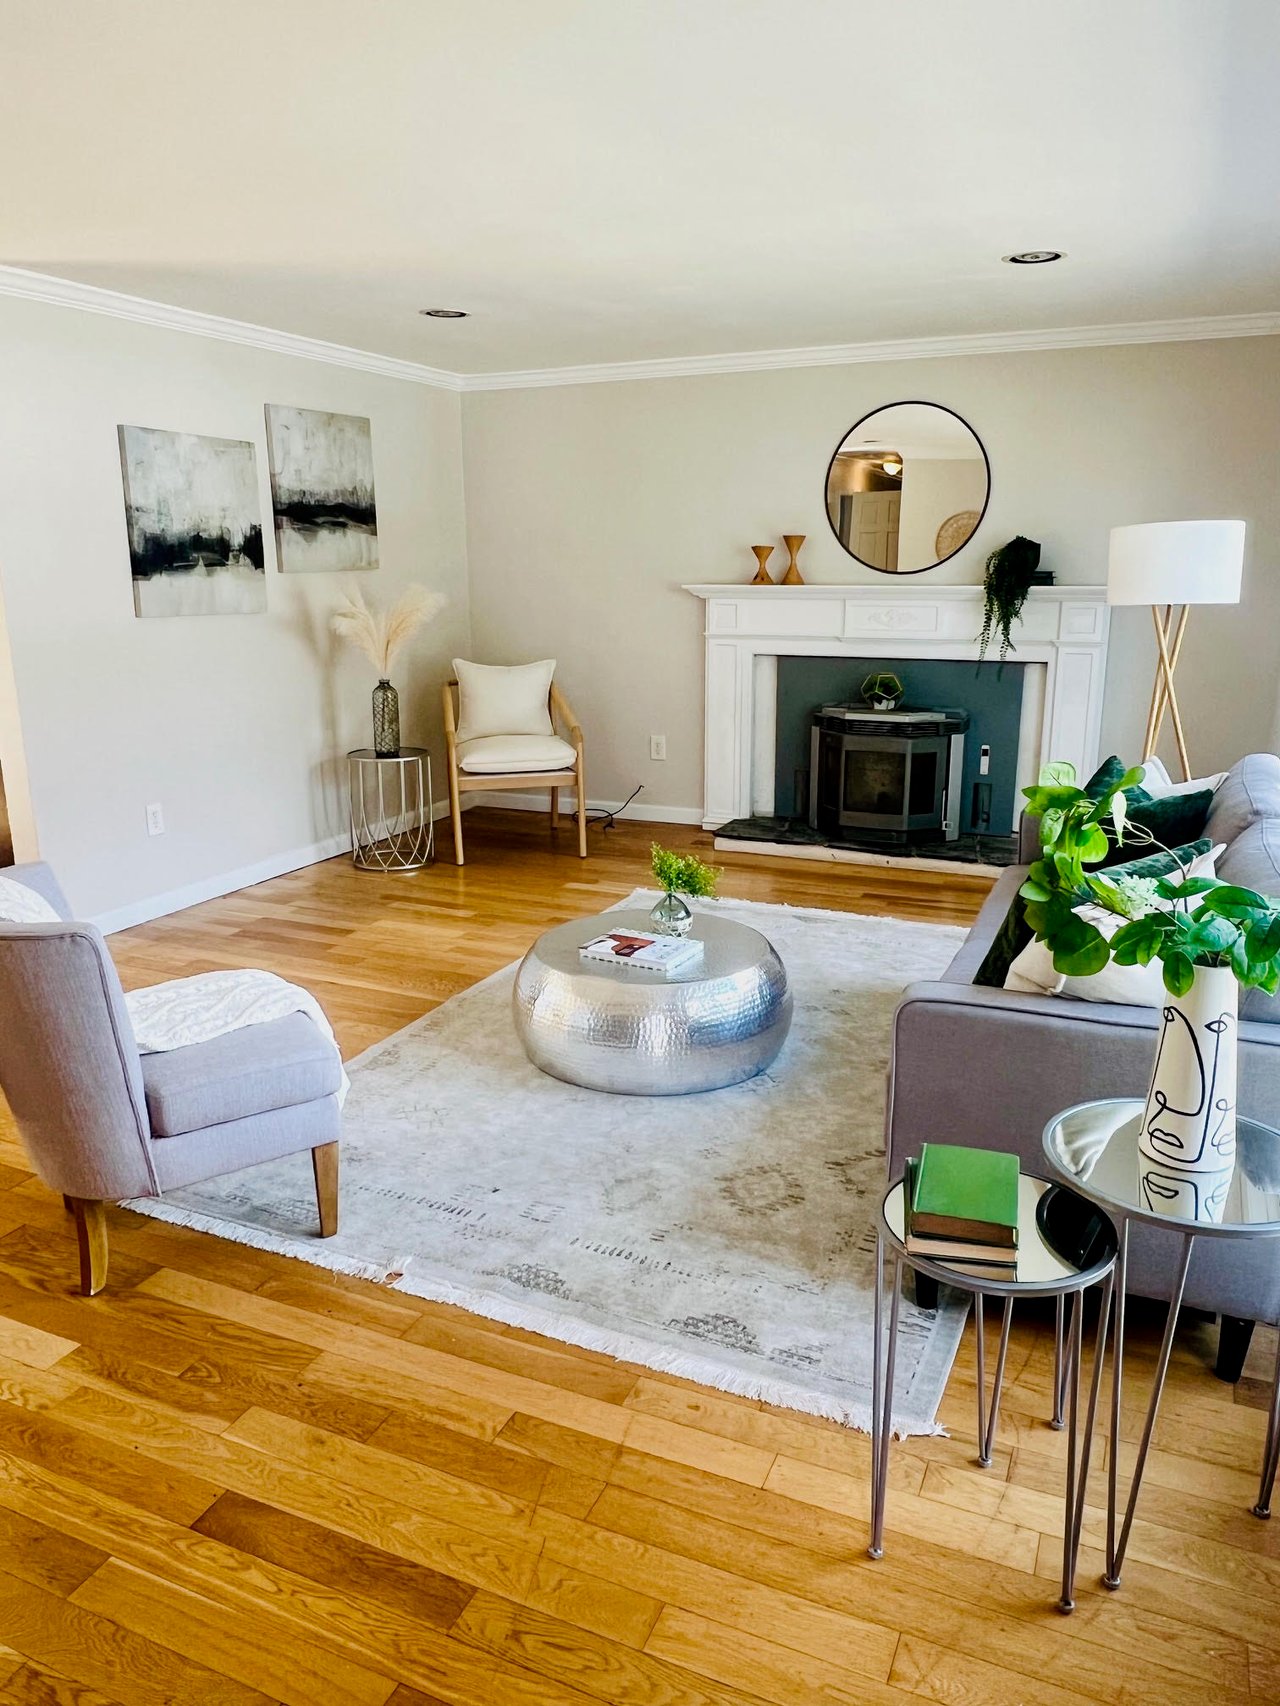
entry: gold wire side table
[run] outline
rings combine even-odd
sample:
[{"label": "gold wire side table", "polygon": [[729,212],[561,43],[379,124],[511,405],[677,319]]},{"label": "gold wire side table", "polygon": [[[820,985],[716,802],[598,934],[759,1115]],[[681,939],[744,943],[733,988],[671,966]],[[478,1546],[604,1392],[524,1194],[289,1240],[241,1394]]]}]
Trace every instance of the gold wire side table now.
[{"label": "gold wire side table", "polygon": [[353,863],[357,868],[387,872],[406,872],[420,869],[434,859],[434,832],[430,754],[424,749],[402,747],[396,755],[383,756],[368,748],[348,752],[350,818]]}]

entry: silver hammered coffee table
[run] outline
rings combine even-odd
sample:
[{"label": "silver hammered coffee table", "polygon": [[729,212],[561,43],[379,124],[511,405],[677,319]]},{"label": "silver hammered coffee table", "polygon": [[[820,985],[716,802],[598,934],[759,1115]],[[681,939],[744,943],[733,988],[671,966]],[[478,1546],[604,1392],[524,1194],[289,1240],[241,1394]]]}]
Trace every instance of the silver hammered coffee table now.
[{"label": "silver hammered coffee table", "polygon": [[721,1088],[753,1077],[773,1063],[791,1027],[792,1001],[785,969],[772,945],[756,930],[700,911],[691,935],[705,944],[702,959],[673,976],[624,970],[582,961],[579,948],[610,929],[651,930],[646,910],[619,910],[561,925],[538,938],[519,967],[513,995],[515,1028],[531,1061],[549,1075],[593,1089],[629,1095],[675,1095]]}]

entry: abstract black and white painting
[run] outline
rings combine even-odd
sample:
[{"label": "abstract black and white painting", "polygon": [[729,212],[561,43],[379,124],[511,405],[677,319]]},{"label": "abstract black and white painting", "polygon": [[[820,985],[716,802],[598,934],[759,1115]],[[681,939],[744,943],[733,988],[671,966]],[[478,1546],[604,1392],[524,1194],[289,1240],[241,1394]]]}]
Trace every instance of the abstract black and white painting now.
[{"label": "abstract black and white painting", "polygon": [[267,610],[266,583],[255,452],[252,443],[156,429],[122,425],[118,428],[136,614],[139,618],[258,613]]},{"label": "abstract black and white painting", "polygon": [[370,421],[362,417],[267,404],[266,415],[278,560],[281,572],[327,572],[378,567],[377,525]]}]

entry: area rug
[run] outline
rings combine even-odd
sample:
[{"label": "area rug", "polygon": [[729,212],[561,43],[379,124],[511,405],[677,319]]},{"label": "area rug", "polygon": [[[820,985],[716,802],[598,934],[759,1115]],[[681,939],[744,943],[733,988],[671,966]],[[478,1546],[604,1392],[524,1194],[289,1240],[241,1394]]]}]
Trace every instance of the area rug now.
[{"label": "area rug", "polygon": [[[772,940],[788,969],[796,1003],[792,1031],[772,1070],[736,1087],[684,1097],[626,1097],[577,1088],[542,1074],[524,1058],[509,1012],[514,966],[498,972],[349,1063],[352,1085],[344,1114],[340,1233],[319,1241],[308,1158],[300,1155],[131,1206],[140,1212],[347,1273],[707,1385],[868,1429],[870,1412],[875,1215],[884,1186],[882,1125],[891,1014],[904,986],[940,973],[964,937],[960,928],[730,900],[714,903],[718,915],[752,925]],[[963,1328],[967,1301],[945,1295],[936,1313],[903,1307],[894,1418],[901,1433],[937,1432],[934,1418]],[[654,898],[639,890],[623,906]]]}]

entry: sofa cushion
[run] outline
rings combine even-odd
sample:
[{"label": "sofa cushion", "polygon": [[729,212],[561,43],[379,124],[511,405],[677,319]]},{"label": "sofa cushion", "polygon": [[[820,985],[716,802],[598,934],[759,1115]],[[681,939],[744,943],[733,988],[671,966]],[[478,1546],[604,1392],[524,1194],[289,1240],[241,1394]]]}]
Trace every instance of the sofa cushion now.
[{"label": "sofa cushion", "polygon": [[1270,753],[1249,754],[1232,767],[1214,794],[1212,806],[1204,832],[1216,840],[1231,844],[1254,823],[1263,818],[1280,818],[1280,758]]},{"label": "sofa cushion", "polygon": [[554,735],[547,701],[555,668],[555,659],[517,666],[488,666],[454,658],[453,663],[459,686],[459,713],[457,738],[460,743],[481,737],[500,735],[534,735],[548,737]]},{"label": "sofa cushion", "polygon": [[[1255,890],[1271,898],[1280,900],[1280,817],[1268,816],[1252,824],[1236,837],[1219,860],[1218,875],[1225,881]],[[1267,1023],[1280,1023],[1280,997],[1273,997],[1258,989],[1241,990],[1240,1018]]]},{"label": "sofa cushion", "polygon": [[576,761],[575,749],[557,736],[513,735],[495,735],[460,742],[457,747],[459,768],[466,773],[494,775],[554,771],[572,769]]},{"label": "sofa cushion", "polygon": [[247,1026],[204,1043],[140,1057],[147,1108],[154,1138],[172,1137],[278,1109],[302,1104],[336,1094],[341,1084],[341,1064],[336,1050],[305,1014],[297,1013],[270,1022]]}]

